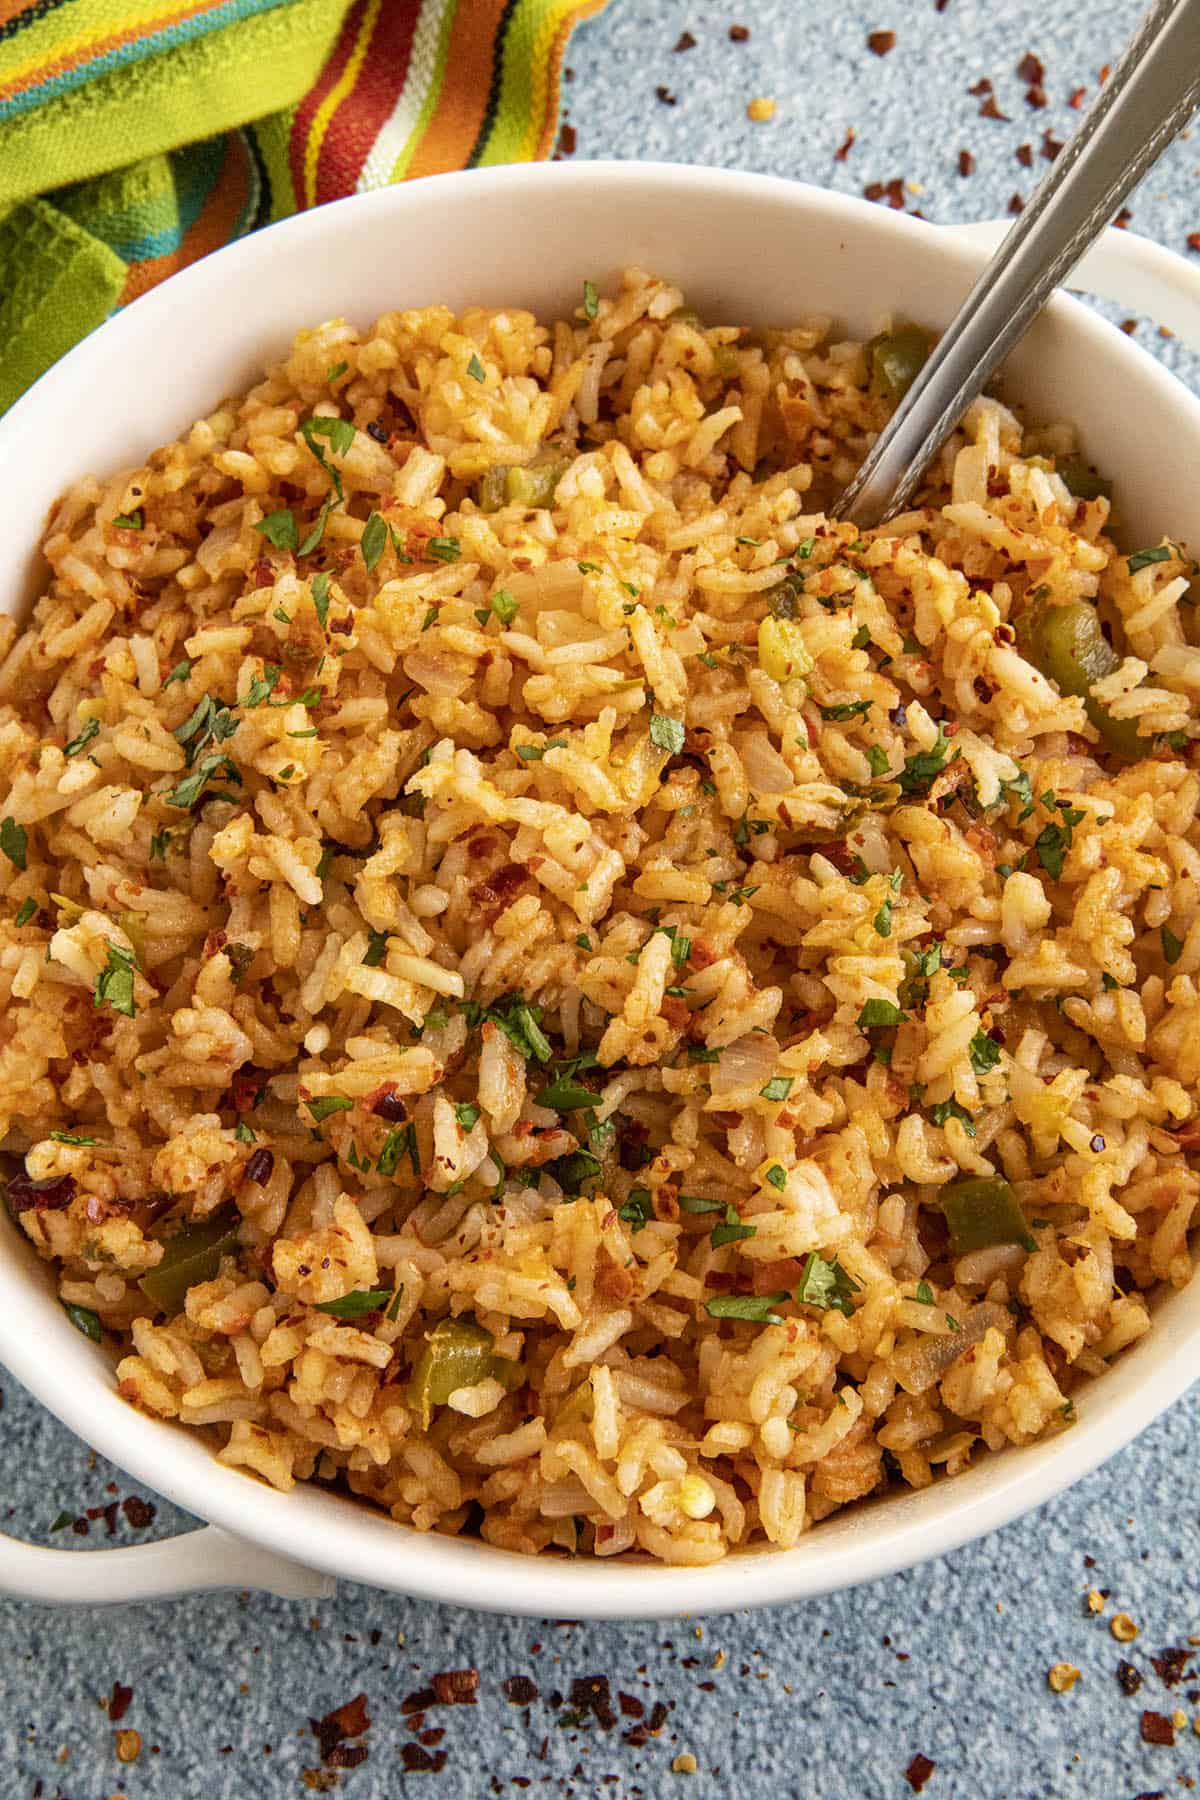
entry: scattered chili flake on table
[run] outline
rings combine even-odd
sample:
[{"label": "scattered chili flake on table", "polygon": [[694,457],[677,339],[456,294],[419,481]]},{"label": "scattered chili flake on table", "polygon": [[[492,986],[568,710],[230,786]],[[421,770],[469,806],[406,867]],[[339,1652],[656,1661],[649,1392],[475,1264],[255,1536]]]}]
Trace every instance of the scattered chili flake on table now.
[{"label": "scattered chili flake on table", "polygon": [[1200,231],[1196,231],[1188,234],[1186,241],[1189,249],[1193,251],[1200,252]]},{"label": "scattered chili flake on table", "polygon": [[749,41],[751,34],[749,28],[741,24],[734,24],[729,27],[728,35],[731,42],[742,43]]},{"label": "scattered chili flake on table", "polygon": [[531,1678],[525,1675],[516,1675],[506,1679],[502,1685],[507,1699],[515,1705],[526,1706],[531,1704],[539,1698],[540,1691]]},{"label": "scattered chili flake on table", "polygon": [[976,163],[973,154],[967,149],[961,148],[958,153],[958,172],[960,177],[967,178],[975,171]]},{"label": "scattered chili flake on table", "polygon": [[1033,159],[1032,145],[1024,143],[1016,147],[1014,154],[1016,159],[1023,167],[1028,168],[1032,167]]},{"label": "scattered chili flake on table", "polygon": [[124,1717],[133,1698],[134,1692],[133,1688],[114,1681],[111,1694],[107,1705],[108,1717],[111,1723],[118,1723]]},{"label": "scattered chili flake on table", "polygon": [[1068,98],[1068,105],[1074,110],[1079,110],[1087,91],[1085,87],[1081,87],[1072,91]]},{"label": "scattered chili flake on table", "polygon": [[697,41],[690,31],[684,30],[673,48],[676,53],[687,51],[696,46]]},{"label": "scattered chili flake on table", "polygon": [[655,88],[656,97],[663,105],[673,106],[677,104],[677,97],[664,85],[660,85]]},{"label": "scattered chili flake on table", "polygon": [[1163,1648],[1157,1656],[1150,1656],[1150,1662],[1165,1686],[1172,1687],[1179,1685],[1184,1678],[1193,1672],[1186,1666],[1192,1661],[1193,1653],[1187,1646],[1169,1646]]},{"label": "scattered chili flake on table", "polygon": [[1068,1693],[1080,1679],[1081,1672],[1078,1667],[1066,1662],[1059,1662],[1051,1666],[1047,1673],[1047,1681],[1052,1690],[1058,1693]]},{"label": "scattered chili flake on table", "polygon": [[769,97],[754,97],[747,106],[747,117],[753,122],[768,122],[774,117],[776,106],[774,99]]},{"label": "scattered chili flake on table", "polygon": [[1045,73],[1044,66],[1036,55],[1028,51],[1018,64],[1016,70],[1019,79],[1027,85],[1034,86],[1043,85]]},{"label": "scattered chili flake on table", "polygon": [[1047,127],[1043,133],[1041,148],[1042,157],[1050,161],[1055,160],[1063,148],[1063,141],[1056,139]]},{"label": "scattered chili flake on table", "polygon": [[846,135],[841,145],[834,154],[834,161],[844,163],[855,141],[856,134],[854,126],[849,126]]},{"label": "scattered chili flake on table", "polygon": [[879,57],[887,55],[896,44],[896,33],[891,30],[877,30],[868,34],[867,43],[870,50]]},{"label": "scattered chili flake on table", "polygon": [[1023,197],[1018,193],[1014,193],[1010,198],[1007,209],[1010,214],[1017,215],[1023,211],[1025,203]]},{"label": "scattered chili flake on table", "polygon": [[979,81],[968,87],[967,92],[975,98],[992,92],[992,84],[989,78],[982,77]]},{"label": "scattered chili flake on table", "polygon": [[1113,1616],[1110,1622],[1110,1631],[1114,1638],[1121,1642],[1132,1642],[1138,1635],[1139,1628],[1129,1615],[1124,1612],[1119,1612]]},{"label": "scattered chili flake on table", "polygon": [[885,200],[893,209],[903,210],[905,203],[903,178],[896,177],[885,183],[873,182],[863,187],[864,198],[876,202]]},{"label": "scattered chili flake on table", "polygon": [[128,1727],[117,1731],[114,1735],[115,1750],[118,1761],[127,1764],[136,1761],[140,1755],[142,1747],[141,1735],[135,1730]]},{"label": "scattered chili flake on table", "polygon": [[907,1780],[914,1793],[921,1793],[935,1769],[935,1763],[922,1753],[916,1753],[904,1773]]},{"label": "scattered chili flake on table", "polygon": [[480,1679],[479,1671],[475,1667],[435,1673],[431,1678],[431,1684],[438,1703],[442,1705],[475,1705]]},{"label": "scattered chili flake on table", "polygon": [[999,108],[993,94],[988,93],[981,103],[979,110],[979,116],[999,121],[1008,121],[1010,115],[1005,115]]},{"label": "scattered chili flake on table", "polygon": [[1175,1726],[1169,1718],[1157,1712],[1146,1710],[1141,1713],[1140,1732],[1143,1741],[1149,1744],[1172,1746],[1175,1741]]},{"label": "scattered chili flake on table", "polygon": [[560,130],[557,149],[561,155],[570,156],[574,154],[577,146],[577,135],[576,128],[568,122],[564,122]]},{"label": "scattered chili flake on table", "polygon": [[309,1718],[309,1727],[318,1743],[322,1762],[329,1766],[341,1768],[354,1768],[367,1759],[368,1749],[366,1745],[350,1745],[343,1740],[361,1736],[370,1728],[367,1697],[361,1692],[319,1720]]}]

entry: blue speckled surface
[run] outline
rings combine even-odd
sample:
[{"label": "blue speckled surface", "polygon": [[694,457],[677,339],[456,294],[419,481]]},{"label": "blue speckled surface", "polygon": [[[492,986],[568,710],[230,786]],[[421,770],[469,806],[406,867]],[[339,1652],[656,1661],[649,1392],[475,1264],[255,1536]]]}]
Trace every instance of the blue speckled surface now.
[{"label": "blue speckled surface", "polygon": [[[1200,1675],[1168,1691],[1149,1657],[1200,1632],[1195,1570],[1200,1540],[1200,1407],[1192,1394],[1100,1473],[1025,1521],[944,1561],[853,1593],[765,1615],[629,1627],[513,1622],[411,1603],[346,1585],[332,1602],[289,1602],[225,1595],[97,1613],[0,1604],[0,1800],[241,1800],[308,1794],[321,1759],[307,1722],[362,1691],[369,1697],[368,1760],[338,1777],[338,1791],[359,1800],[422,1792],[458,1800],[490,1795],[739,1796],[757,1800],[908,1800],[905,1771],[918,1751],[936,1765],[924,1791],[931,1800],[1122,1800],[1183,1793],[1200,1781]],[[1115,57],[1139,10],[1136,0],[1062,0],[1053,8],[1023,0],[903,0],[739,0],[736,7],[668,0],[613,0],[608,12],[579,31],[566,58],[575,75],[564,91],[578,156],[654,157],[764,169],[853,192],[898,176],[921,187],[906,200],[938,222],[996,216],[1037,180],[1043,131],[1064,136],[1075,117],[1066,99]],[[5,1379],[0,1507],[8,1530],[82,1550],[105,1536],[99,1519],[86,1540],[47,1531],[58,1515],[127,1495],[131,1489]],[[1131,226],[1181,251],[1200,224],[1200,131],[1176,145],[1133,202]],[[401,1748],[416,1743],[400,1703],[436,1671],[471,1665],[482,1672],[477,1706],[428,1711],[424,1727],[446,1734],[425,1748],[441,1769],[407,1774]],[[662,1731],[641,1744],[624,1741],[635,1720],[563,1722],[571,1680],[603,1673],[617,1692],[671,1707]],[[115,1681],[135,1690],[122,1724],[142,1734],[138,1761],[120,1765],[104,1705]],[[1142,1708],[1169,1715],[1180,1704],[1188,1715],[1174,1747],[1150,1746],[1138,1733]],[[1200,362],[1141,321],[1137,337],[1199,386]],[[1015,65],[1030,50],[1045,63],[1047,107],[1031,110]],[[528,1674],[541,1692],[528,1711],[507,1702],[500,1681]],[[987,75],[1007,122],[983,118],[967,87]],[[1083,1670],[1070,1694],[1050,1692],[1045,1671],[1060,1659]],[[1122,1608],[1142,1626],[1131,1648],[1115,1643],[1106,1620]],[[163,1505],[148,1532],[117,1524],[125,1543],[187,1524]],[[1126,1655],[1146,1677],[1140,1694],[1123,1695],[1114,1674]],[[778,103],[771,124],[750,124],[745,103],[760,94]],[[866,48],[867,31],[891,28],[898,41],[882,60]],[[1112,1591],[1103,1617],[1087,1611],[1089,1587]],[[698,1772],[673,1774],[671,1760],[688,1751]],[[970,179],[956,172],[960,147],[976,158]],[[857,139],[842,164],[833,157],[851,125]],[[732,22],[750,27],[749,43],[728,42]],[[1026,142],[1034,154],[1028,171],[1014,154]],[[684,29],[697,47],[672,51]]]}]

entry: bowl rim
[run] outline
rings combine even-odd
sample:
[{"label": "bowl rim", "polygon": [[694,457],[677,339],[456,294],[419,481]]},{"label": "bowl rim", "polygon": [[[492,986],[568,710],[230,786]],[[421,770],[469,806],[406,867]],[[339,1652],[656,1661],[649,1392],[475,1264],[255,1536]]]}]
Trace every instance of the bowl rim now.
[{"label": "bowl rim", "polygon": [[[967,1474],[937,1485],[946,1497],[937,1513],[905,1506],[916,1495],[895,1495],[857,1511],[863,1528],[846,1533],[826,1556],[768,1550],[735,1554],[706,1568],[518,1556],[470,1541],[420,1533],[305,1483],[287,1496],[218,1463],[204,1438],[137,1412],[118,1397],[110,1359],[89,1345],[71,1342],[71,1328],[18,1258],[0,1254],[0,1358],[33,1395],[80,1437],[136,1478],[195,1515],[314,1569],[419,1597],[501,1612],[601,1619],[638,1619],[781,1604],[851,1587],[919,1564],[1000,1527],[1056,1496],[1118,1451],[1184,1392],[1195,1380],[1200,1316],[1169,1347],[1152,1333],[1122,1359],[1154,1344],[1138,1364],[1153,1365],[1153,1381],[1128,1382],[1095,1416],[1087,1405],[1071,1432],[1029,1449],[1008,1448]],[[771,175],[657,162],[600,161],[528,164],[450,173],[343,199],[292,217],[204,257],[116,314],[51,367],[0,420],[0,458],[17,454],[22,435],[59,418],[86,388],[89,369],[135,348],[143,335],[179,332],[275,255],[298,256],[344,225],[351,210],[364,231],[427,200],[431,190],[494,205],[536,189],[565,199],[585,186],[660,191],[664,199],[686,196],[712,203],[773,204],[800,216],[852,222],[905,257],[924,246],[958,274],[975,274],[987,260],[986,251],[954,237],[954,231],[849,196]],[[1061,290],[1047,307],[1081,346],[1121,362],[1168,405],[1190,407],[1200,436],[1200,400],[1135,342]],[[97,1381],[78,1379],[85,1354]]]}]

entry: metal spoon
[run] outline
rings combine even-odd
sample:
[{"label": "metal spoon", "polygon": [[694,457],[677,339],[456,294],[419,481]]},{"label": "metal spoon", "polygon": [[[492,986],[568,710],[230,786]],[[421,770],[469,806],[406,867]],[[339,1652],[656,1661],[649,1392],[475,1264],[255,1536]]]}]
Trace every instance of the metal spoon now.
[{"label": "metal spoon", "polygon": [[868,528],[902,510],[911,500],[930,461],[1001,362],[1023,335],[1055,287],[1066,277],[1200,102],[1200,0],[1159,0],[1147,14],[1112,76],[968,295],[855,476],[831,510]]}]

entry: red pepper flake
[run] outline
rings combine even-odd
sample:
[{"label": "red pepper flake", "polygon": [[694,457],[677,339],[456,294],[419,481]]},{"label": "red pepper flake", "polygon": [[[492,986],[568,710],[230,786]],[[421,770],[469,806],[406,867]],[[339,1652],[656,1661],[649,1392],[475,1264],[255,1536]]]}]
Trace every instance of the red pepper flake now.
[{"label": "red pepper flake", "polygon": [[895,177],[885,183],[875,182],[866,185],[863,190],[864,195],[869,201],[879,202],[885,200],[889,206],[896,210],[903,210],[905,206],[905,197],[902,177]]},{"label": "red pepper flake", "polygon": [[1019,214],[1023,211],[1025,203],[1023,197],[1018,193],[1014,193],[1010,198],[1007,209],[1009,213],[1015,216]]},{"label": "red pepper flake", "polygon": [[1196,252],[1200,252],[1200,231],[1196,231],[1188,234],[1186,241],[1189,249]]},{"label": "red pepper flake", "polygon": [[513,1704],[523,1706],[530,1705],[539,1698],[540,1691],[531,1678],[525,1675],[516,1675],[505,1680],[502,1685],[507,1699]]},{"label": "red pepper flake", "polygon": [[347,1738],[362,1736],[370,1727],[367,1697],[361,1692],[319,1720],[309,1718],[310,1730],[318,1742],[322,1761],[328,1765],[352,1767],[366,1758],[366,1746],[361,1747],[361,1755],[355,1755],[353,1761],[335,1760],[335,1753]]},{"label": "red pepper flake", "polygon": [[611,1730],[617,1724],[617,1714],[612,1705],[608,1677],[597,1675],[573,1679],[569,1695],[569,1707],[578,1712],[591,1712],[603,1730]]},{"label": "red pepper flake", "polygon": [[1175,1742],[1175,1727],[1171,1719],[1157,1712],[1146,1710],[1141,1713],[1140,1735],[1147,1744],[1173,1746]]},{"label": "red pepper flake", "polygon": [[1033,159],[1033,152],[1032,147],[1028,142],[1018,146],[1014,152],[1016,159],[1023,167],[1028,168],[1032,167]]},{"label": "red pepper flake", "polygon": [[850,126],[841,145],[834,154],[834,160],[841,163],[845,162],[856,138],[855,128]]},{"label": "red pepper flake", "polygon": [[1035,54],[1028,51],[1017,66],[1016,72],[1020,80],[1029,86],[1039,86],[1043,84],[1045,73],[1044,66]]},{"label": "red pepper flake", "polygon": [[577,145],[577,134],[576,129],[572,124],[564,122],[560,130],[557,149],[561,156],[572,156],[575,152]]},{"label": "red pepper flake", "polygon": [[114,1681],[107,1709],[110,1722],[117,1723],[125,1716],[134,1694],[133,1688]]},{"label": "red pepper flake", "polygon": [[749,41],[751,34],[749,28],[741,24],[734,24],[729,27],[728,36],[731,42],[742,43]]},{"label": "red pepper flake", "polygon": [[637,1697],[624,1692],[618,1692],[618,1702],[622,1715],[639,1719],[645,1716],[645,1704]]},{"label": "red pepper flake", "polygon": [[982,102],[978,114],[983,117],[1000,121],[1007,121],[1009,117],[1001,112],[993,95],[989,93]]},{"label": "red pepper flake", "polygon": [[656,97],[660,103],[669,106],[675,106],[677,103],[677,97],[664,85],[658,85],[655,90]]},{"label": "red pepper flake", "polygon": [[1079,110],[1082,104],[1087,91],[1086,87],[1081,87],[1072,91],[1068,98],[1068,105],[1074,110]]},{"label": "red pepper flake", "polygon": [[907,1780],[914,1793],[921,1793],[936,1768],[934,1762],[922,1753],[916,1753],[904,1773]]},{"label": "red pepper flake", "polygon": [[405,1743],[401,1748],[401,1755],[406,1773],[438,1773],[444,1768],[448,1759],[447,1751],[441,1750],[430,1752],[413,1743]]},{"label": "red pepper flake", "polygon": [[431,1686],[414,1691],[399,1702],[401,1714],[408,1715],[423,1712],[429,1707],[437,1703],[437,1697]]},{"label": "red pepper flake", "polygon": [[1150,1661],[1156,1672],[1165,1685],[1174,1688],[1191,1672],[1187,1667],[1195,1652],[1186,1646],[1169,1646],[1163,1648],[1157,1656],[1151,1656]]},{"label": "red pepper flake", "polygon": [[1063,141],[1056,139],[1048,128],[1043,133],[1041,148],[1041,154],[1047,161],[1054,161],[1063,148]]},{"label": "red pepper flake", "polygon": [[684,30],[673,48],[676,53],[684,52],[696,46],[697,41],[690,31]]},{"label": "red pepper flake", "polygon": [[1033,109],[1043,109],[1047,104],[1047,96],[1044,88],[1037,86],[1032,86],[1027,91],[1025,96],[1026,104]]},{"label": "red pepper flake", "polygon": [[1128,335],[1132,336],[1136,331],[1138,323],[1136,318],[1131,318],[1121,321],[1120,326],[1121,331]]},{"label": "red pepper flake", "polygon": [[474,1705],[480,1681],[479,1671],[475,1667],[435,1673],[430,1680],[438,1703],[444,1705]]},{"label": "red pepper flake", "polygon": [[958,173],[961,178],[967,178],[975,171],[976,163],[973,154],[967,148],[961,148],[958,153]]},{"label": "red pepper flake", "polygon": [[1131,210],[1127,208],[1122,208],[1113,221],[1114,226],[1121,229],[1127,228],[1128,224],[1132,217]]},{"label": "red pepper flake", "polygon": [[966,90],[973,98],[992,93],[992,82],[985,76]]},{"label": "red pepper flake", "polygon": [[889,30],[877,30],[868,34],[867,45],[872,52],[881,58],[886,55],[894,48],[896,41],[896,32]]},{"label": "red pepper flake", "polygon": [[1102,65],[1098,72],[1098,81],[1102,86],[1107,80],[1111,72],[1111,66],[1107,63]]}]

